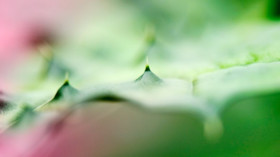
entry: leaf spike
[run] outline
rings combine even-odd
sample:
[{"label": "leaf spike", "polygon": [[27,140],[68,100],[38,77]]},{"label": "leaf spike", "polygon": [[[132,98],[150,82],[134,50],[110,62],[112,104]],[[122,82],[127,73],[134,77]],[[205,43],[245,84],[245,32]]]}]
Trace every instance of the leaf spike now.
[{"label": "leaf spike", "polygon": [[69,72],[66,72],[65,75],[65,83],[69,83]]},{"label": "leaf spike", "polygon": [[145,72],[150,71],[151,71],[150,68],[148,61],[148,55],[146,58],[146,63]]},{"label": "leaf spike", "polygon": [[145,72],[151,71],[150,68],[151,67],[147,64],[145,68]]}]

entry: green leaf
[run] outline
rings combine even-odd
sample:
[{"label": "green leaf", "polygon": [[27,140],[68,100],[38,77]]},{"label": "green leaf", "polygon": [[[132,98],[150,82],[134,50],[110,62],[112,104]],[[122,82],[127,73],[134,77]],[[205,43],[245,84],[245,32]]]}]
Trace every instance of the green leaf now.
[{"label": "green leaf", "polygon": [[[206,99],[213,104],[215,104],[214,108],[217,108],[217,110],[223,109],[227,104],[233,101],[240,100],[238,99],[249,97],[253,95],[257,95],[261,93],[268,93],[276,91],[280,89],[280,77],[279,73],[280,63],[276,62],[274,63],[262,63],[254,64],[246,66],[239,66],[223,70],[218,71],[200,76],[197,80],[195,86],[195,95],[202,97]],[[211,92],[214,90],[216,92]]]},{"label": "green leaf", "polygon": [[190,114],[199,119],[203,124],[205,128],[205,135],[208,139],[213,140],[217,139],[221,136],[222,132],[222,125],[216,113],[210,106],[206,101],[197,97],[193,96],[192,92],[193,88],[191,82],[175,79],[162,79],[157,76],[153,73],[148,65],[147,65],[144,73],[133,82],[122,83],[118,85],[104,86],[93,88],[87,91],[81,91],[80,97],[76,103],[78,104],[82,104],[90,102],[103,101],[127,102],[131,104],[149,111],[164,113],[186,113]]},{"label": "green leaf", "polygon": [[34,110],[34,108],[28,105],[20,105],[16,111],[14,111],[13,115],[9,121],[9,124],[11,128],[25,129],[30,127],[33,122],[35,122],[37,115],[37,114]]},{"label": "green leaf", "polygon": [[78,90],[71,86],[71,83],[70,85],[69,81],[67,77],[64,82],[61,87],[60,87],[52,98],[48,102],[41,105],[36,108],[38,110],[44,109],[46,108],[50,108],[51,106],[55,106],[60,104],[61,101],[70,102],[74,100],[78,93]]}]

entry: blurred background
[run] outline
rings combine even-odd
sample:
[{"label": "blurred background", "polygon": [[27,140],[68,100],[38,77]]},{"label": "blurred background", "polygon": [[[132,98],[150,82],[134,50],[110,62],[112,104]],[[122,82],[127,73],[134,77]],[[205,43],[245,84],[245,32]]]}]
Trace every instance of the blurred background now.
[{"label": "blurred background", "polygon": [[[118,82],[130,79],[140,72],[145,63],[147,55],[157,74],[165,77],[177,77],[191,80],[201,73],[214,70],[220,67],[247,63],[254,58],[247,54],[267,48],[270,43],[269,49],[274,49],[277,45],[268,42],[278,42],[278,36],[272,31],[278,31],[277,22],[279,15],[279,2],[275,0],[248,0],[244,1],[234,0],[229,1],[217,0],[206,1],[202,0],[196,1],[185,0],[167,1],[155,0],[151,1],[125,0],[110,1],[90,0],[77,1],[73,0],[69,1],[64,0],[48,1],[43,0],[37,1],[30,0],[22,1],[12,0],[14,1],[1,1],[0,15],[1,19],[0,26],[1,40],[0,44],[1,64],[1,87],[9,86],[17,89],[23,80],[30,80],[33,84],[35,76],[42,71],[46,56],[54,55],[52,59],[56,70],[49,70],[48,78],[60,75],[64,76],[65,71],[78,74],[72,76],[73,81],[81,86],[88,85],[84,82],[97,83]],[[21,65],[24,61],[24,68],[17,70]],[[256,56],[261,55],[268,55],[254,52]],[[112,72],[120,74],[115,76]],[[28,66],[27,62],[33,64]],[[47,46],[50,50],[45,50]],[[11,74],[10,78],[5,78]],[[31,61],[34,57],[35,62]]]},{"label": "blurred background", "polygon": [[[19,156],[30,157],[36,156],[47,157],[65,156],[70,157],[112,156],[129,157],[187,157],[215,156],[226,157],[275,157],[280,156],[280,113],[279,109],[280,77],[279,69],[280,51],[280,0],[72,0],[0,0],[0,109],[7,104],[11,105],[7,111],[3,110],[0,117],[1,128],[6,128],[6,118],[15,113],[14,123],[30,128],[20,133],[0,137],[0,152],[6,157],[15,157]],[[150,67],[144,72],[147,63]],[[57,130],[56,125],[61,126]]]}]

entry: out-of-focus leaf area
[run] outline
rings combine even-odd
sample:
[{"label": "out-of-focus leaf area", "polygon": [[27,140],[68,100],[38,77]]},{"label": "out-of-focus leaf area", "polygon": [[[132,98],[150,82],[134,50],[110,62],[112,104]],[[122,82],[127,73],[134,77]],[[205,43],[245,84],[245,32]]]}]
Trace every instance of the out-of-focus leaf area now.
[{"label": "out-of-focus leaf area", "polygon": [[1,0],[0,8],[0,156],[8,157],[210,157],[280,157],[280,0],[96,0]]}]

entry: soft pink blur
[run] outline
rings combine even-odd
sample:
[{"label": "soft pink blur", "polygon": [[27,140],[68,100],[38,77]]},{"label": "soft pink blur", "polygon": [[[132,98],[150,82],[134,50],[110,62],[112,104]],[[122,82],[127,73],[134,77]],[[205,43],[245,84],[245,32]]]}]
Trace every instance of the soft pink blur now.
[{"label": "soft pink blur", "polygon": [[[20,58],[21,55],[37,44],[34,40],[38,40],[45,33],[50,30],[62,20],[70,9],[72,1],[60,0],[28,0],[24,1],[18,0],[1,0],[0,3],[0,56],[1,61],[5,61],[6,64],[14,58]],[[4,64],[3,62],[0,63]]]},{"label": "soft pink blur", "polygon": [[[47,129],[34,130],[23,134],[13,135],[2,135],[0,138],[0,152],[1,156],[6,157],[66,157],[87,157],[92,155],[96,156],[99,149],[98,146],[100,143],[99,137],[101,137],[101,134],[97,132],[90,134],[88,128],[79,127],[82,125],[76,124],[71,127],[69,126],[60,131],[56,132],[51,131]],[[91,150],[96,150],[96,154],[95,152]]]},{"label": "soft pink blur", "polygon": [[57,28],[62,27],[59,25],[67,23],[67,19],[69,21],[77,11],[79,7],[83,5],[80,0],[0,0],[0,90],[2,90],[10,87],[9,79],[8,75],[19,63],[24,61],[25,58],[29,56],[32,51],[36,51],[36,47],[40,44],[51,38],[51,35],[55,34]]},{"label": "soft pink blur", "polygon": [[62,113],[59,113],[63,116],[44,119],[39,121],[40,123],[30,129],[23,131],[19,131],[13,132],[9,131],[4,133],[0,136],[0,156],[7,157],[77,157],[104,156],[98,153],[103,153],[109,148],[104,146],[104,140],[106,137],[103,132],[106,132],[109,128],[100,123],[95,121],[95,116],[90,120],[82,114],[76,114],[68,116]]}]

